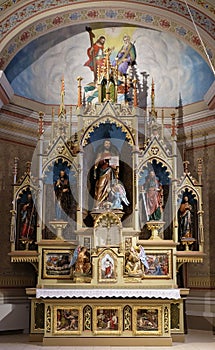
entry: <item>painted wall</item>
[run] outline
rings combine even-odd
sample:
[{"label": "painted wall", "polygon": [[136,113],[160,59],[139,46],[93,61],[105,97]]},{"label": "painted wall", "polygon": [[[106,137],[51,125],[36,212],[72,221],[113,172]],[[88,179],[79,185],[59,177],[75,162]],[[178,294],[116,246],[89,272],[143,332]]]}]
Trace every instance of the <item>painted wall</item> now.
[{"label": "painted wall", "polygon": [[[178,105],[179,94],[181,93],[183,104],[189,104],[203,99],[204,95],[211,85],[214,80],[214,76],[212,70],[199,54],[190,47],[170,34],[150,29],[133,27],[109,27],[93,31],[95,35],[95,41],[101,34],[106,37],[105,48],[109,47],[113,48],[111,56],[112,61],[121,47],[123,42],[123,35],[126,33],[130,35],[131,41],[135,43],[137,54],[137,70],[141,80],[141,72],[146,71],[149,75],[148,82],[150,86],[153,77],[155,84],[155,91],[156,95],[155,102],[156,107],[174,107]],[[32,42],[16,55],[7,68],[5,72],[16,94],[41,102],[48,104],[59,104],[60,100],[60,88],[62,75],[64,76],[66,92],[65,99],[66,104],[77,104],[77,82],[76,78],[81,75],[84,79],[83,86],[93,81],[93,75],[89,68],[84,65],[88,58],[87,53],[90,43],[88,32],[83,29],[83,32],[73,35],[67,27],[67,30],[50,33]]]}]

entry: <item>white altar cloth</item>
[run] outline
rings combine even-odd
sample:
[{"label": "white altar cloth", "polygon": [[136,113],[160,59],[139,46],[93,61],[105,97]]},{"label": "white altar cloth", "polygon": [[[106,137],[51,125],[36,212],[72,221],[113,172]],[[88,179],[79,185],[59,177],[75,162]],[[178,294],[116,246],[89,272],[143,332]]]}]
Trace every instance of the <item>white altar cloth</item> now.
[{"label": "white altar cloth", "polygon": [[36,291],[36,298],[74,298],[72,297],[79,298],[102,298],[111,297],[134,298],[139,298],[137,297],[145,298],[180,299],[180,289],[107,289],[97,289],[99,288],[91,289],[41,289],[37,288]]}]

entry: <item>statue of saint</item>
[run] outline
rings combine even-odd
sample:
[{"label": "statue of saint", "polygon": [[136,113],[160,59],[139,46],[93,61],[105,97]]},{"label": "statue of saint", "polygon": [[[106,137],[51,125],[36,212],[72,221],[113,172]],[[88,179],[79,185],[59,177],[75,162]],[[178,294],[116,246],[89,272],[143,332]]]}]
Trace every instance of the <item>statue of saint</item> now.
[{"label": "statue of saint", "polygon": [[21,238],[34,239],[36,238],[36,211],[35,204],[33,200],[32,195],[33,194],[29,193],[27,195],[26,201],[23,203],[21,211],[21,229],[20,236]]},{"label": "statue of saint", "polygon": [[148,176],[146,178],[145,184],[143,185],[143,189],[145,193],[145,206],[147,217],[147,221],[158,220],[162,219],[161,218],[162,210],[162,205],[163,193],[162,186],[157,177],[156,176],[154,171],[150,171]]},{"label": "statue of saint", "polygon": [[180,239],[186,237],[192,237],[191,232],[191,213],[192,207],[189,203],[189,199],[188,196],[184,196],[184,197],[179,208],[178,214],[179,228],[179,237]]},{"label": "statue of saint", "polygon": [[65,171],[64,170],[60,170],[59,175],[55,182],[54,183],[54,189],[56,197],[56,206],[55,211],[56,219],[59,220],[66,219],[66,215],[71,216],[72,203],[71,188],[70,190],[69,178]]},{"label": "statue of saint", "polygon": [[95,209],[102,208],[105,203],[108,202],[111,209],[123,209],[121,204],[122,200],[127,206],[129,203],[127,199],[124,187],[118,180],[119,166],[119,157],[118,153],[113,145],[109,139],[105,139],[102,148],[98,153],[95,161],[94,170],[94,177],[96,181],[95,186],[95,191],[94,195],[95,203]]}]

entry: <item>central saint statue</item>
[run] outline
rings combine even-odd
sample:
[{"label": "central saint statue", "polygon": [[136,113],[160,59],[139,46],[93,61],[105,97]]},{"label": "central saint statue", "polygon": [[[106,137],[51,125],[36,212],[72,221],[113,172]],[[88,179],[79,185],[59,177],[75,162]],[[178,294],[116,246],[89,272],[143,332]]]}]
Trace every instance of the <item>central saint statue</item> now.
[{"label": "central saint statue", "polygon": [[96,180],[94,197],[95,201],[95,209],[101,209],[105,207],[105,204],[108,204],[109,208],[116,209],[123,209],[121,202],[122,200],[126,205],[130,205],[126,197],[126,193],[123,185],[118,181],[119,167],[119,154],[109,139],[103,141],[103,145],[101,149],[98,153],[95,161],[94,170],[94,179]]}]

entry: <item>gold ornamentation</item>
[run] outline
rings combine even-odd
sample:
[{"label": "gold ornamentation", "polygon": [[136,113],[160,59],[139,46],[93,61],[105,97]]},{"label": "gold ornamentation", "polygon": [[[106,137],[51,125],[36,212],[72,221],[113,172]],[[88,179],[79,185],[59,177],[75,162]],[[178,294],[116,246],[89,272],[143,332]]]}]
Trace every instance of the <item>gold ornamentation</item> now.
[{"label": "gold ornamentation", "polygon": [[48,305],[46,311],[46,332],[49,333],[51,332],[51,309],[50,305]]},{"label": "gold ornamentation", "polygon": [[59,145],[57,148],[57,152],[60,154],[62,154],[64,152],[65,148],[65,146],[60,144]]},{"label": "gold ornamentation", "polygon": [[159,148],[157,146],[153,146],[151,149],[151,151],[153,155],[157,155],[159,152]]},{"label": "gold ornamentation", "polygon": [[127,331],[131,331],[132,329],[132,311],[130,306],[128,305],[124,307],[123,314],[123,320],[124,324],[123,326],[123,330]]},{"label": "gold ornamentation", "polygon": [[107,212],[100,214],[95,221],[94,227],[96,228],[96,227],[100,226],[110,228],[112,224],[113,225],[121,226],[121,221],[118,215],[113,212]]},{"label": "gold ornamentation", "polygon": [[165,306],[164,309],[164,333],[169,333],[169,311],[167,306]]},{"label": "gold ornamentation", "polygon": [[92,328],[92,323],[91,325],[92,317],[92,308],[88,305],[86,306],[85,306],[83,314],[84,319],[84,323],[83,328],[85,330],[89,330],[89,332]]}]

